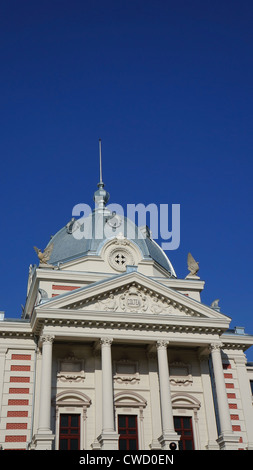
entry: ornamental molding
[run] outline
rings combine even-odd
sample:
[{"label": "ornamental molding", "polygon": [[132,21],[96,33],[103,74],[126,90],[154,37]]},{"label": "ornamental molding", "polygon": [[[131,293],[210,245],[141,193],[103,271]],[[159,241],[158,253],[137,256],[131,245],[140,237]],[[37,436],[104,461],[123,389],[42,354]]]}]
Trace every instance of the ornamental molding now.
[{"label": "ornamental molding", "polygon": [[113,362],[114,377],[114,381],[119,384],[130,385],[138,384],[140,382],[139,367],[138,361],[134,361],[127,359],[122,359]]},{"label": "ornamental molding", "polygon": [[185,386],[192,385],[193,381],[191,366],[190,364],[177,361],[175,361],[169,364],[169,370],[170,382],[172,385]]},{"label": "ornamental molding", "polygon": [[58,359],[58,365],[57,380],[64,383],[68,382],[69,383],[76,383],[83,382],[85,378],[84,365],[84,360],[78,358],[71,354],[62,359]]},{"label": "ornamental molding", "polygon": [[106,243],[101,252],[101,257],[106,260],[109,265],[115,270],[122,273],[126,271],[127,265],[133,265],[138,263],[142,258],[140,253],[138,249],[120,232],[116,237]]}]

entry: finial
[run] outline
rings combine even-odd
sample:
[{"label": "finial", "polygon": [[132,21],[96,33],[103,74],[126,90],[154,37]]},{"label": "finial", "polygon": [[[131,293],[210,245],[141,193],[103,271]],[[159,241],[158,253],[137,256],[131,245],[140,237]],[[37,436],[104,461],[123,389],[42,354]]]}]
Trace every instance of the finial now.
[{"label": "finial", "polygon": [[102,188],[104,188],[104,185],[102,177],[102,160],[101,143],[101,139],[99,139],[99,151],[100,171],[100,176],[98,185],[97,185],[99,189],[94,193],[94,200],[97,204],[98,205],[98,209],[102,210],[104,209],[106,204],[108,201],[110,196],[108,192]]}]

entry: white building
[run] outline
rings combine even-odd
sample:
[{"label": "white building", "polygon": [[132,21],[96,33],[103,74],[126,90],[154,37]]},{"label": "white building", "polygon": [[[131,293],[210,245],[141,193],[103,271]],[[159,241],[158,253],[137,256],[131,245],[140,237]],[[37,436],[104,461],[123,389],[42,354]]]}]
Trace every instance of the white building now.
[{"label": "white building", "polygon": [[39,266],[30,268],[25,309],[22,319],[0,319],[0,444],[3,449],[163,449],[168,450],[171,442],[179,442],[179,448],[202,450],[225,449],[253,449],[253,418],[252,399],[253,367],[247,364],[245,352],[253,343],[253,336],[245,334],[243,328],[229,329],[231,319],[216,308],[205,305],[200,301],[204,283],[195,273],[179,280],[166,255],[146,231],[146,238],[141,237],[141,231],[134,226],[138,238],[130,239],[125,236],[125,219],[109,212],[105,207],[108,197],[101,182],[95,196],[100,198],[98,208],[85,221],[85,227],[91,235],[96,215],[98,223],[108,224],[112,231],[112,237],[97,239],[93,236],[77,239],[73,233],[77,226],[71,222],[61,229],[49,242],[50,260],[43,259]]}]

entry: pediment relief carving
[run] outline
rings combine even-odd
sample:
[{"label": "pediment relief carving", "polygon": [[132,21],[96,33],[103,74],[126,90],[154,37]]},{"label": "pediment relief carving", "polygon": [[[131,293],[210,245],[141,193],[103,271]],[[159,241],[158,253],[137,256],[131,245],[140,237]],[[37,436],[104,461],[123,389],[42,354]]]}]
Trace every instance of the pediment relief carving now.
[{"label": "pediment relief carving", "polygon": [[113,290],[108,292],[75,304],[72,308],[76,309],[87,310],[112,312],[143,313],[158,315],[160,314],[186,316],[195,316],[202,317],[201,314],[167,297],[161,295],[149,289],[139,285],[137,283],[133,283],[125,288]]}]

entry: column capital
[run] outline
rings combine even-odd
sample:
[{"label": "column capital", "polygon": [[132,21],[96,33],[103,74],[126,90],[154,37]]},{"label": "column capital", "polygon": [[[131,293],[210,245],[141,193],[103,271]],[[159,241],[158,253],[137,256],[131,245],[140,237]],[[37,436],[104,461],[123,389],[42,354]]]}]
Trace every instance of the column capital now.
[{"label": "column capital", "polygon": [[157,350],[162,349],[167,349],[168,345],[169,345],[169,341],[165,340],[157,340],[156,343]]},{"label": "column capital", "polygon": [[55,338],[55,336],[54,335],[46,334],[42,334],[40,337],[40,341],[43,343],[53,343],[53,342]]},{"label": "column capital", "polygon": [[220,351],[223,345],[223,343],[221,342],[212,342],[211,344],[210,342],[209,348],[210,352]]},{"label": "column capital", "polygon": [[102,337],[100,338],[100,342],[101,346],[111,346],[112,342],[113,342],[113,338],[109,336],[107,337]]}]

